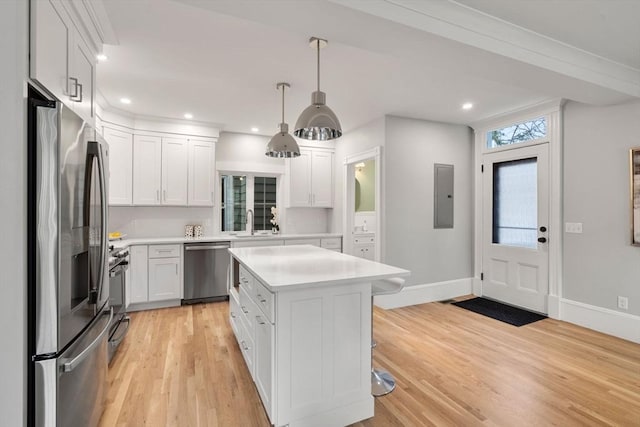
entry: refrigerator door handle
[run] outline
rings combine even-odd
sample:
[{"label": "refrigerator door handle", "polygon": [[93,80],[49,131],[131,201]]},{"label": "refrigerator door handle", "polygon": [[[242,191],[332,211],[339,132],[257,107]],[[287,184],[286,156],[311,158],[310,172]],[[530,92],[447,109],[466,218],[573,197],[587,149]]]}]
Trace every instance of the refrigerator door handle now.
[{"label": "refrigerator door handle", "polygon": [[87,356],[89,356],[94,348],[99,345],[104,336],[109,330],[111,322],[113,318],[113,307],[111,307],[109,320],[107,324],[103,330],[95,339],[92,343],[88,346],[79,354],[71,360],[62,364],[62,372],[71,372],[86,359]]},{"label": "refrigerator door handle", "polygon": [[[108,245],[107,240],[107,202],[107,191],[102,150],[99,142],[95,141],[91,141],[90,143],[95,145],[95,151],[92,155],[96,157],[98,168],[100,192],[101,215],[100,258],[98,278],[98,282],[95,290],[96,294],[95,303],[99,302],[102,295],[105,279],[106,266],[108,263],[108,254],[107,249]],[[98,303],[96,309],[100,308]],[[92,161],[91,156],[89,161]]]}]

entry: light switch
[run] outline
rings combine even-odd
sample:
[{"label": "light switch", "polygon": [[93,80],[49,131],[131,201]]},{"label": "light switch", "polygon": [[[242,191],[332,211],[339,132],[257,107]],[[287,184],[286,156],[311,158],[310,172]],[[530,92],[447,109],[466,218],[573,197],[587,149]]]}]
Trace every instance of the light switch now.
[{"label": "light switch", "polygon": [[566,223],[565,224],[565,232],[568,233],[572,233],[581,234],[582,232],[582,223],[572,223],[568,222]]}]

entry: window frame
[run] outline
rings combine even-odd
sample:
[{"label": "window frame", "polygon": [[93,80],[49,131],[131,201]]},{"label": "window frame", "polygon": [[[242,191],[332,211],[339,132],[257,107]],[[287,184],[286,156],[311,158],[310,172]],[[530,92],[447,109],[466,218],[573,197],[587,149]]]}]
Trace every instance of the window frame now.
[{"label": "window frame", "polygon": [[[255,177],[275,178],[276,182],[276,206],[278,210],[278,222],[281,232],[283,225],[283,216],[284,210],[281,208],[284,207],[282,189],[282,175],[275,173],[222,170],[218,170],[216,181],[216,186],[218,190],[217,194],[222,195],[222,176],[227,175],[240,176],[244,176],[246,180],[246,194],[245,211],[251,209],[255,214]],[[222,231],[222,204],[220,199],[218,199],[216,205],[214,214],[215,216],[214,226],[218,233],[223,236],[227,235],[231,236],[240,233],[247,232],[247,227],[243,230],[227,231]],[[270,232],[270,228],[266,230],[253,230],[262,233]]]}]

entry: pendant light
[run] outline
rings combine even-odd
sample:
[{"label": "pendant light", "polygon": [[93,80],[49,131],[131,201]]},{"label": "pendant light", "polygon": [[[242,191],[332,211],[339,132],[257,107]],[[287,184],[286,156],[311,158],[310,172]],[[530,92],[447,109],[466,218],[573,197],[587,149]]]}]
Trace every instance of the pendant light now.
[{"label": "pendant light", "polygon": [[265,155],[269,157],[285,158],[300,157],[300,151],[297,143],[293,137],[288,132],[288,125],[285,121],[284,114],[284,97],[285,87],[291,87],[288,83],[281,82],[276,85],[277,89],[282,91],[282,121],[279,126],[280,127],[280,131],[272,137],[267,145]]},{"label": "pendant light", "polygon": [[324,141],[339,138],[342,134],[341,126],[337,117],[333,111],[326,104],[326,94],[320,90],[320,49],[327,45],[327,41],[313,36],[310,40],[310,47],[317,50],[317,91],[312,93],[312,104],[304,110],[299,117],[295,126],[294,135],[302,139]]}]

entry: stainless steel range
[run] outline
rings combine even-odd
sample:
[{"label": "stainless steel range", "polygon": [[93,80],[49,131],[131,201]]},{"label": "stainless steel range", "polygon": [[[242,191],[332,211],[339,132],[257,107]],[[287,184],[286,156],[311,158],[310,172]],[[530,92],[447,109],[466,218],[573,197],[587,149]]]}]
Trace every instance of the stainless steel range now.
[{"label": "stainless steel range", "polygon": [[109,248],[109,264],[110,304],[113,310],[113,318],[111,322],[109,330],[108,353],[108,360],[111,361],[118,347],[127,333],[130,323],[130,319],[126,314],[126,273],[129,263],[129,249],[114,248],[112,244]]}]

